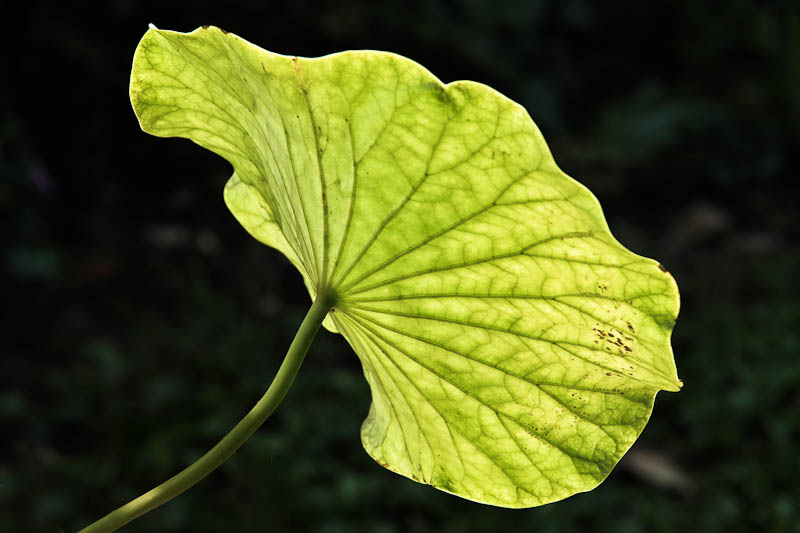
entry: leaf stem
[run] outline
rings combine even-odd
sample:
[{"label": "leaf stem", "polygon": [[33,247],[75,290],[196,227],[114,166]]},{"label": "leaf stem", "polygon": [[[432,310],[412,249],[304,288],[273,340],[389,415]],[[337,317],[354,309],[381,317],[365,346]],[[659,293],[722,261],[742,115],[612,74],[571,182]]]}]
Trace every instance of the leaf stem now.
[{"label": "leaf stem", "polygon": [[171,500],[196,484],[232,456],[236,451],[263,423],[274,411],[284,398],[296,375],[314,338],[327,314],[335,304],[336,295],[331,291],[321,290],[301,324],[273,381],[266,392],[251,410],[231,431],[210,450],[198,460],[171,478],[142,495],[115,510],[82,530],[81,533],[95,533],[115,531],[131,521]]}]

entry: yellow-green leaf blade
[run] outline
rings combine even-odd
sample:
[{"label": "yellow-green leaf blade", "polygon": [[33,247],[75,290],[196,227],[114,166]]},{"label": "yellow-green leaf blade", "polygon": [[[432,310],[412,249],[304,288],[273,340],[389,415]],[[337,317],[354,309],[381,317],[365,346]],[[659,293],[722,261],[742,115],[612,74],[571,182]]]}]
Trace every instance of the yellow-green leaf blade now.
[{"label": "yellow-green leaf blade", "polygon": [[638,436],[649,418],[656,392],[680,389],[669,339],[679,309],[676,282],[657,263],[629,252],[611,236],[595,196],[558,169],[541,135],[524,109],[486,86],[470,81],[444,85],[425,69],[406,58],[382,52],[348,52],[316,59],[292,58],[271,53],[212,27],[187,34],[150,30],[144,37],[136,56],[130,94],[143,129],[160,136],[185,136],[227,158],[236,171],[226,188],[226,202],[238,220],[257,239],[283,252],[301,272],[312,296],[323,287],[338,293],[338,305],[325,327],[343,334],[361,359],[374,402],[362,428],[362,441],[369,454],[390,470],[467,498],[511,508],[545,504],[598,485]]}]

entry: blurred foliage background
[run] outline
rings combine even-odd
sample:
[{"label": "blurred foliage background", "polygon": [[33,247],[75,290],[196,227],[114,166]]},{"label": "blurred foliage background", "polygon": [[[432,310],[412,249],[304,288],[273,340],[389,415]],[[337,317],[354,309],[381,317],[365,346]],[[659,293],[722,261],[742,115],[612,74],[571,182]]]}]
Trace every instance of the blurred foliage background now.
[{"label": "blurred foliage background", "polygon": [[115,0],[107,2],[14,2],[19,13],[2,30],[0,101],[0,214],[2,290],[0,336],[0,513],[0,531],[74,531],[172,475],[213,445],[264,392],[309,304],[300,277],[283,257],[253,240],[238,226],[222,202],[222,187],[231,171],[226,162],[186,141],[154,139],[140,132],[127,97],[132,52],[148,24],[186,32],[204,24],[218,25],[275,52],[313,56],[354,48],[386,49],[416,59],[445,81],[472,79],[489,84],[525,106],[543,131],[560,166],[595,191],[618,238],[635,252],[660,259],[677,278],[684,302],[673,341],[683,392],[658,396],[653,417],[639,442],[600,488],[542,508],[512,511],[470,503],[394,475],[371,461],[361,448],[358,431],[370,401],[357,359],[342,339],[322,332],[283,406],[228,464],[192,490],[124,531],[476,532],[481,531],[798,531],[800,411],[800,242],[796,159],[800,148],[800,5],[796,2],[647,2],[394,0],[173,2]]}]

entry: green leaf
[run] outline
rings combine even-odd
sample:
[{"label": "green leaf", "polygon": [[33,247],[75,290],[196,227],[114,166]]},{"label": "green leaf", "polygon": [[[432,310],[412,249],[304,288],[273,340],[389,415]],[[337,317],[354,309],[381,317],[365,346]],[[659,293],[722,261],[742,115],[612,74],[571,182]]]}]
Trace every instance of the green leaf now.
[{"label": "green leaf", "polygon": [[144,130],[155,135],[185,137],[225,158],[236,169],[225,190],[226,205],[256,239],[283,252],[301,273],[312,297],[324,289],[339,295],[325,326],[344,335],[361,360],[374,400],[360,435],[367,453],[390,470],[466,498],[504,507],[530,507],[558,500],[598,485],[645,428],[657,391],[680,389],[669,340],[678,311],[678,290],[672,277],[654,261],[630,253],[611,236],[595,196],[557,167],[540,133],[524,109],[487,86],[467,81],[444,84],[414,61],[386,52],[352,51],[310,60],[271,53],[212,26],[187,34],[150,29],[135,54],[130,99]]}]

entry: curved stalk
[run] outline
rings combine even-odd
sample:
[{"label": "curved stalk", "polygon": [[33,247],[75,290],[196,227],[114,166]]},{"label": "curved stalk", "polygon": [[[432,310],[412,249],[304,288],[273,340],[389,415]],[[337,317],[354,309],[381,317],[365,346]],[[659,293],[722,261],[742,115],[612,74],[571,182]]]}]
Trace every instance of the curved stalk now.
[{"label": "curved stalk", "polygon": [[114,531],[142,515],[158,507],[184,492],[209,474],[233,455],[236,451],[261,425],[274,411],[284,398],[296,375],[314,338],[327,314],[335,303],[335,294],[321,290],[301,324],[273,381],[264,395],[243,419],[221,440],[210,450],[198,460],[171,478],[83,529],[81,533],[102,533]]}]

